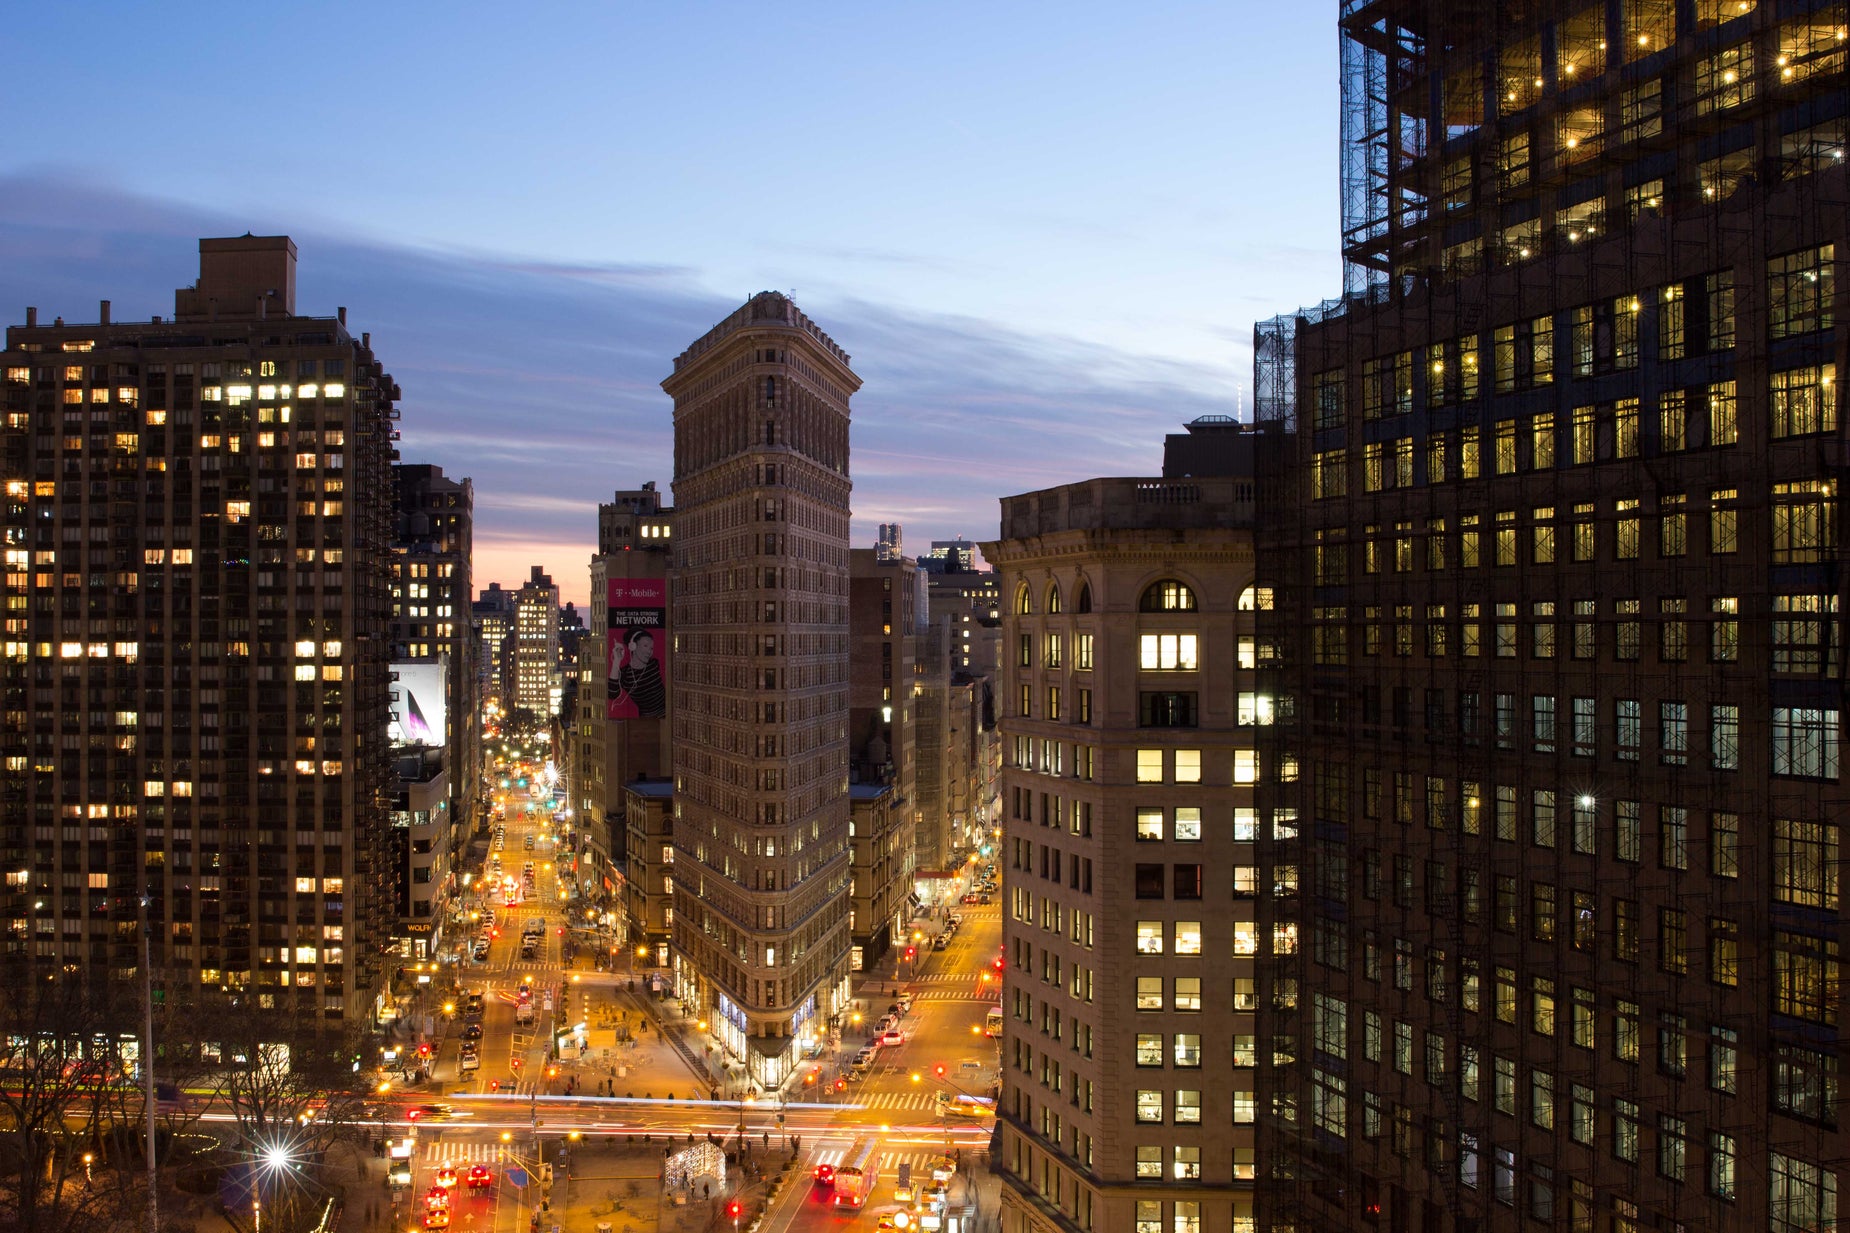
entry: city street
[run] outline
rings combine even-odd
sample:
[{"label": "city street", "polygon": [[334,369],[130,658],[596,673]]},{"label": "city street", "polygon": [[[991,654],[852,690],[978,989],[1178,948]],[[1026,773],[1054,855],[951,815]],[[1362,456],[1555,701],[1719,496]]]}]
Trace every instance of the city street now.
[{"label": "city street", "polygon": [[[581,945],[569,966],[563,959],[569,904],[557,873],[550,810],[507,807],[504,837],[472,880],[485,890],[471,911],[495,910],[487,957],[458,964],[457,984],[484,997],[480,1021],[465,1017],[466,999],[440,1027],[429,1084],[381,1107],[387,1137],[416,1136],[411,1183],[396,1193],[399,1211],[417,1215],[441,1172],[487,1165],[493,1185],[452,1188],[452,1225],[485,1233],[547,1227],[554,1196],[562,1208],[581,1199],[561,1190],[573,1161],[598,1161],[598,1203],[620,1203],[629,1189],[655,1197],[664,1154],[708,1141],[767,1178],[795,1155],[789,1176],[759,1228],[787,1231],[876,1226],[881,1215],[899,1210],[893,1190],[903,1165],[922,1188],[947,1154],[958,1159],[939,1217],[927,1201],[909,1226],[964,1231],[977,1226],[957,1217],[978,1198],[994,1116],[941,1116],[939,1097],[990,1097],[997,1078],[997,1044],[984,1030],[988,1010],[997,1003],[1000,918],[996,905],[949,906],[962,920],[945,950],[931,944],[946,923],[942,909],[922,918],[856,984],[856,1012],[841,1030],[840,1045],[805,1063],[783,1092],[730,1100],[716,1047],[699,1023],[682,1017],[674,1000],[650,993],[649,973],[625,947],[608,972],[596,970],[594,946]],[[833,1190],[812,1180],[817,1165],[835,1165],[869,1136],[877,1141],[882,1164],[873,1192],[860,1210],[833,1205]],[[745,1220],[765,1210],[765,1185],[735,1166],[719,1191],[705,1185],[693,1199],[707,1205],[737,1197]],[[915,999],[897,1025],[904,1041],[881,1046],[858,1075],[850,1063],[904,991]],[[512,907],[503,903],[499,877],[521,879],[530,860],[536,876]],[[459,1070],[464,1032],[480,1023],[479,1069]],[[522,931],[536,918],[546,927],[531,957],[521,957]],[[530,1022],[516,1022],[522,1000],[532,1004]],[[516,764],[496,771],[497,778],[534,769]],[[550,1187],[542,1179],[546,1163],[555,1166]]]}]

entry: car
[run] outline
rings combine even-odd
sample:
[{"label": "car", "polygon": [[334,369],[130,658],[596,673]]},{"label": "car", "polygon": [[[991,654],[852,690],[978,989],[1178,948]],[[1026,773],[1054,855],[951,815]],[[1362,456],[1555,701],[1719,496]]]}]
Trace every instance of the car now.
[{"label": "car", "polygon": [[993,901],[991,894],[984,893],[978,896],[978,903],[982,905],[990,905]]},{"label": "car", "polygon": [[947,1182],[955,1175],[957,1168],[957,1163],[951,1156],[941,1155],[930,1159],[929,1166],[933,1180],[941,1182]]},{"label": "car", "polygon": [[479,962],[486,961],[489,955],[490,947],[486,941],[479,941],[474,944],[471,953],[473,959]]},{"label": "car", "polygon": [[947,933],[941,933],[933,940],[933,948],[936,950],[943,950],[948,947],[950,940],[950,935]]},{"label": "car", "polygon": [[447,1207],[426,1210],[423,1220],[423,1228],[428,1229],[440,1229],[449,1228],[451,1221],[451,1213]]},{"label": "car", "polygon": [[858,1076],[871,1067],[873,1060],[871,1054],[856,1054],[850,1065],[850,1072],[852,1076]]},{"label": "car", "polygon": [[455,1170],[452,1166],[446,1165],[441,1167],[435,1175],[433,1180],[434,1186],[446,1191],[455,1188],[459,1179]]},{"label": "car", "polygon": [[464,1027],[461,1037],[464,1042],[474,1042],[480,1040],[483,1035],[483,1027],[478,1023],[470,1023]]},{"label": "car", "polygon": [[466,1183],[469,1188],[475,1189],[491,1188],[494,1183],[494,1172],[487,1164],[475,1164],[469,1168],[466,1178]]},{"label": "car", "polygon": [[947,1201],[948,1193],[948,1187],[945,1182],[936,1180],[922,1187],[921,1197],[927,1211],[937,1211],[942,1209]]},{"label": "car", "polygon": [[884,1047],[891,1046],[903,1045],[907,1039],[904,1032],[896,1028],[890,1028],[879,1033],[875,1038],[876,1043]]},{"label": "car", "polygon": [[525,850],[533,850],[536,846],[534,837],[530,835],[525,838],[523,846]]},{"label": "car", "polygon": [[877,1022],[874,1030],[876,1036],[892,1028],[896,1027],[899,1021],[899,1016],[895,1013],[890,1013]]},{"label": "car", "polygon": [[407,1110],[407,1119],[414,1121],[435,1121],[448,1120],[456,1114],[454,1108],[447,1104],[429,1103],[413,1106]]},{"label": "car", "polygon": [[833,1186],[835,1170],[834,1165],[830,1163],[820,1163],[814,1167],[813,1178],[815,1184],[823,1186]]},{"label": "car", "polygon": [[977,893],[973,891],[962,896],[960,902],[965,905],[973,905],[979,903],[979,898]]},{"label": "car", "polygon": [[521,1003],[526,1003],[531,1001],[532,995],[532,986],[530,982],[526,981],[522,981],[517,989],[517,1000]]}]

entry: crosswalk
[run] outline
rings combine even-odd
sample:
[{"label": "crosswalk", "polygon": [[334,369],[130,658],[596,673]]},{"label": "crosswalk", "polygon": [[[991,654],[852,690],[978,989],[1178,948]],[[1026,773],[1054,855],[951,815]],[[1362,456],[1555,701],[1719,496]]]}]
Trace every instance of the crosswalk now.
[{"label": "crosswalk", "polygon": [[861,1095],[855,1102],[872,1109],[931,1110],[935,1108],[935,1098],[932,1093],[920,1092],[884,1092]]},{"label": "crosswalk", "polygon": [[463,1165],[481,1163],[492,1164],[509,1159],[509,1145],[497,1142],[472,1142],[464,1140],[425,1142],[423,1156],[424,1164],[433,1167],[448,1165]]},{"label": "crosswalk", "polygon": [[[915,1180],[928,1180],[931,1176],[931,1165],[944,1154],[936,1151],[910,1152],[911,1153],[889,1152],[883,1153],[883,1169],[890,1176],[898,1171],[899,1166],[909,1164]],[[824,1148],[805,1153],[805,1165],[810,1168],[823,1164],[840,1165],[852,1145],[842,1147]]]},{"label": "crosswalk", "polygon": [[994,995],[971,991],[947,991],[927,990],[918,995],[918,1000],[925,1001],[963,1000],[965,1001],[994,1000]]}]

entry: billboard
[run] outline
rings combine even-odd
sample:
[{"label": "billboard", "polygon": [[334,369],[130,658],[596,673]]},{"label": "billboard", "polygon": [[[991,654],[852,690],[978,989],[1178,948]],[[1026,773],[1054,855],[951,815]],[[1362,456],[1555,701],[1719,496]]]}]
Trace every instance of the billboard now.
[{"label": "billboard", "polygon": [[665,625],[666,579],[612,579],[607,581],[607,718],[614,720],[638,718],[651,719],[666,716],[668,667]]},{"label": "billboard", "polygon": [[441,746],[447,741],[447,673],[445,661],[435,660],[393,663],[395,700],[391,704],[388,738],[396,745],[417,746]]}]

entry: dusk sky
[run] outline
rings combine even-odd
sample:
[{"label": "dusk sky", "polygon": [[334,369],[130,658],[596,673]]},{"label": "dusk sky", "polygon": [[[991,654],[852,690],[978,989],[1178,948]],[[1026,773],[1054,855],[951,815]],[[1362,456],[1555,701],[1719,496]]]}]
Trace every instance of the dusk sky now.
[{"label": "dusk sky", "polygon": [[195,280],[199,236],[288,233],[300,248],[297,311],[326,316],[343,304],[403,387],[403,458],[476,481],[476,582],[515,584],[537,563],[582,603],[599,499],[671,475],[670,403],[657,387],[679,350],[759,289],[785,290],[848,351],[865,384],[853,403],[854,544],[871,545],[877,522],[900,520],[912,553],[938,538],[993,536],[999,496],[1094,476],[1154,473],[1163,435],[1201,413],[1249,415],[1252,322],[1339,292],[1335,4],[1164,4],[706,4],[38,5],[11,11],[0,164],[0,323],[22,324],[25,309],[90,322],[106,297],[118,320],[172,312],[172,291]]}]

